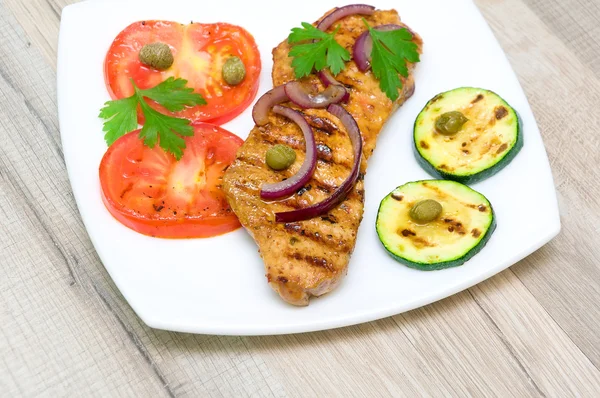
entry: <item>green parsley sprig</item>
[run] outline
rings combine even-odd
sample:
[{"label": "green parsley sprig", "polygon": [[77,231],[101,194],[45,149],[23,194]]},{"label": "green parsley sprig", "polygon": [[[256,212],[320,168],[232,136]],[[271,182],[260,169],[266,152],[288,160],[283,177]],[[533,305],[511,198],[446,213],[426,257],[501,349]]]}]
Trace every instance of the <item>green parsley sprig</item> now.
[{"label": "green parsley sprig", "polygon": [[405,28],[388,31],[380,31],[372,28],[363,17],[363,20],[368,29],[373,42],[371,54],[371,64],[372,70],[375,76],[380,82],[380,87],[390,100],[395,101],[399,96],[398,90],[402,87],[402,83],[398,75],[405,77],[409,76],[406,61],[413,62],[419,62],[419,55],[417,43],[412,42],[413,35]]},{"label": "green parsley sprig", "polygon": [[116,140],[125,134],[137,128],[137,110],[139,105],[144,116],[145,122],[139,134],[145,145],[153,148],[158,141],[161,148],[170,153],[178,160],[182,157],[185,146],[183,136],[192,136],[194,132],[189,120],[163,114],[150,107],[144,98],[151,99],[173,113],[182,110],[187,106],[203,105],[207,103],[200,94],[193,92],[193,88],[186,87],[187,81],[183,79],[170,77],[151,89],[139,89],[131,79],[135,94],[126,98],[106,102],[100,112],[99,117],[105,120],[103,127],[105,134],[105,140],[110,147]]},{"label": "green parsley sprig", "polygon": [[288,38],[288,43],[294,44],[289,53],[289,57],[294,57],[292,64],[297,79],[310,75],[314,69],[318,71],[328,67],[335,76],[345,68],[345,61],[350,60],[350,53],[335,40],[335,35],[339,27],[335,29],[332,33],[327,33],[320,30],[308,23],[302,22],[302,28],[293,28],[291,33]]}]

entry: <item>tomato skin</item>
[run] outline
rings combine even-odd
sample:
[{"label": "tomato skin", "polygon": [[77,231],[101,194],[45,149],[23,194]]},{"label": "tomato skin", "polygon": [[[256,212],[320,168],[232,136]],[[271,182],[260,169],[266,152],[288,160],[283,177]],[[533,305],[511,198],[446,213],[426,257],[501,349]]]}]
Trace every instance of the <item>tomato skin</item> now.
[{"label": "tomato skin", "polygon": [[99,170],[102,198],[106,207],[115,218],[127,227],[146,235],[165,238],[200,238],[211,237],[235,230],[241,226],[228,204],[220,187],[221,179],[226,167],[234,161],[237,150],[243,142],[240,138],[217,126],[203,123],[193,124],[195,132],[194,137],[185,137],[186,145],[183,157],[178,161],[159,147],[151,148],[145,146],[138,136],[139,130],[131,132],[118,139],[106,152],[101,162]]},{"label": "tomato skin", "polygon": [[[203,96],[208,101],[206,105],[190,107],[178,112],[170,112],[154,102],[149,100],[150,105],[161,112],[196,122],[204,121],[214,124],[222,124],[236,117],[250,105],[258,90],[261,61],[257,46],[251,34],[241,27],[225,23],[204,24],[200,23],[193,23],[186,25],[168,21],[138,21],[125,28],[114,40],[106,55],[104,67],[105,81],[108,92],[113,99],[125,98],[133,94],[133,88],[129,79],[133,79],[136,85],[142,89],[151,88],[170,77],[183,78],[189,81],[187,85]],[[143,45],[160,41],[170,46],[174,57],[174,64],[166,71],[158,71],[141,63],[138,55]],[[240,57],[246,68],[246,77],[238,86],[228,86],[221,77],[222,64],[232,55]],[[140,112],[138,119],[143,125],[143,119]]]}]

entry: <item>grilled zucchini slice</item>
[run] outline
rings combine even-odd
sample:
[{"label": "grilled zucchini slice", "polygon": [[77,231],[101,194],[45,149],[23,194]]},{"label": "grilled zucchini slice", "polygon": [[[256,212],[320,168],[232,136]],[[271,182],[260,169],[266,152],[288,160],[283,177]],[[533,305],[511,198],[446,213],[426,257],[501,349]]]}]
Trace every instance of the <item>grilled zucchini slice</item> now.
[{"label": "grilled zucchini slice", "polygon": [[[426,105],[416,119],[413,132],[416,156],[420,165],[431,175],[468,184],[475,183],[496,174],[514,158],[523,146],[521,123],[519,116],[510,105],[494,92],[480,88],[462,87],[436,95]],[[436,126],[436,121],[442,114],[458,111],[468,119],[455,134],[442,134]]]},{"label": "grilled zucchini slice", "polygon": [[[407,183],[397,188],[389,194],[381,201],[376,222],[376,229],[380,240],[391,256],[407,266],[421,270],[437,270],[461,265],[478,253],[487,243],[496,227],[495,215],[490,203],[483,195],[460,183],[448,180],[426,180]],[[440,203],[442,207],[441,213],[437,219],[424,224],[415,222],[410,213],[415,204],[428,199],[432,199]]]}]

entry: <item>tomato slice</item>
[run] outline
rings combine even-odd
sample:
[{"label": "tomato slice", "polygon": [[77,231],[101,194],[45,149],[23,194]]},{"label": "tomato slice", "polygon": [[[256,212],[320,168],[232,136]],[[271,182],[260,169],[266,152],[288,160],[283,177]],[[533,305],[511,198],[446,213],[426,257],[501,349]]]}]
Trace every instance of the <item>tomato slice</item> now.
[{"label": "tomato slice", "polygon": [[101,162],[99,172],[103,200],[107,208],[116,219],[131,229],[146,235],[167,238],[187,238],[216,236],[237,229],[241,225],[230,208],[220,187],[222,177],[227,167],[234,161],[237,150],[243,142],[239,137],[217,126],[198,122],[194,127],[194,136],[185,137],[186,148],[183,157],[178,161],[159,147],[149,148],[138,138],[139,130],[131,132],[118,139],[106,152]]},{"label": "tomato slice", "polygon": [[[148,102],[161,112],[188,119],[193,122],[204,121],[216,124],[222,124],[234,118],[250,105],[257,92],[261,67],[260,55],[256,44],[251,34],[241,27],[225,23],[204,24],[200,23],[193,23],[186,25],[168,21],[139,21],[128,26],[115,38],[105,58],[105,80],[108,91],[114,100],[130,96],[134,93],[130,78],[139,87],[144,89],[153,87],[170,77],[183,78],[188,81],[188,86],[192,87],[206,99],[207,104],[188,108],[173,114],[152,101]],[[170,46],[174,57],[174,64],[165,71],[156,70],[141,63],[138,56],[142,46],[154,42],[162,42]],[[221,72],[224,62],[232,55],[238,56],[244,63],[246,70],[246,77],[239,85],[230,86],[223,80]]]}]

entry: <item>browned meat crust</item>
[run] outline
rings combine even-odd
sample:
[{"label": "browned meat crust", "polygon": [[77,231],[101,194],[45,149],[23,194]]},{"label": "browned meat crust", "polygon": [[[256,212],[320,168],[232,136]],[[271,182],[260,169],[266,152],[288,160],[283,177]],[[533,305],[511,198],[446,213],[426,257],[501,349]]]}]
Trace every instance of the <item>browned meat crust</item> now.
[{"label": "browned meat crust", "polygon": [[[256,241],[265,264],[267,280],[285,301],[295,305],[307,305],[311,295],[318,296],[333,290],[347,273],[347,266],[356,242],[358,228],[363,215],[364,187],[363,179],[367,166],[367,160],[373,152],[378,134],[388,118],[414,91],[412,72],[414,65],[410,65],[409,77],[403,80],[403,91],[398,100],[392,103],[379,88],[379,83],[370,72],[362,73],[351,60],[336,78],[350,89],[350,101],[345,107],[355,118],[360,128],[364,141],[361,176],[354,189],[341,204],[327,214],[314,219],[293,223],[279,224],[274,221],[274,213],[302,207],[324,200],[348,176],[353,159],[350,141],[339,120],[324,110],[306,110],[302,111],[313,127],[318,147],[318,159],[317,170],[309,183],[292,197],[273,202],[262,201],[259,194],[261,184],[288,178],[296,172],[304,159],[304,141],[300,129],[292,122],[280,116],[271,115],[269,125],[254,128],[238,153],[236,161],[231,165],[224,176],[223,187],[231,206],[243,225]],[[265,153],[274,143],[284,143],[295,149],[298,156],[295,165],[286,171],[274,172],[265,165]],[[273,50],[274,65],[272,74],[274,87],[295,79],[289,56],[289,46],[285,40]],[[350,16],[335,24],[341,26],[336,36],[339,43],[350,51],[356,39],[366,28],[360,16]],[[366,18],[371,26],[386,24],[402,24],[396,10],[378,11]],[[322,91],[323,87],[316,76],[312,75],[302,80]],[[416,33],[413,39],[421,52],[422,40]]]}]

